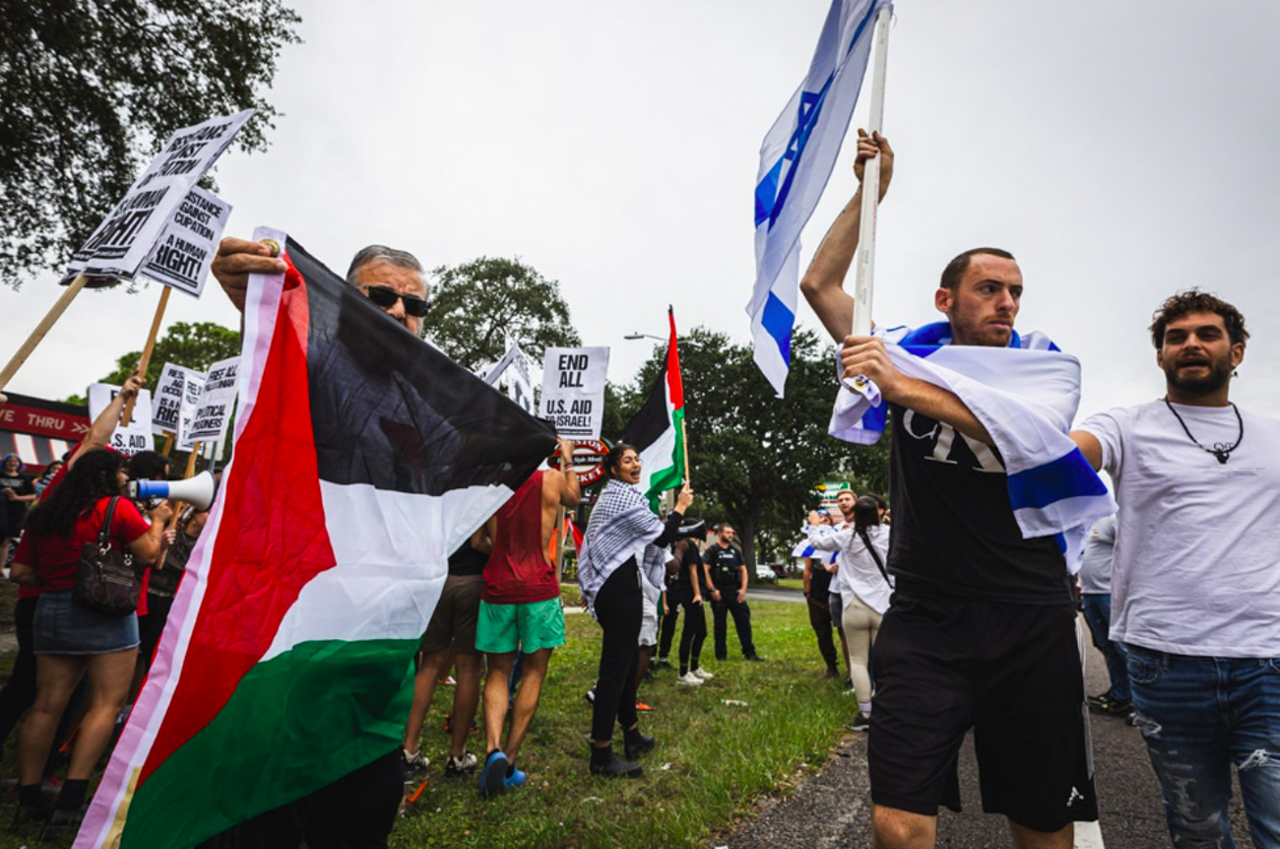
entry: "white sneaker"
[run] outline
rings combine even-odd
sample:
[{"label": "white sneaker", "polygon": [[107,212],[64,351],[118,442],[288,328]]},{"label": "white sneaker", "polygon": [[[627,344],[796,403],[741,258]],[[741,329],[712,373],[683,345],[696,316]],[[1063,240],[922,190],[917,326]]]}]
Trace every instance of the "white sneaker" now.
[{"label": "white sneaker", "polygon": [[710,680],[715,677],[713,674],[703,668],[699,667],[699,669],[691,670],[691,674],[695,675],[699,678],[704,681]]},{"label": "white sneaker", "polygon": [[677,678],[677,684],[689,686],[700,686],[704,683],[702,678],[691,671]]}]

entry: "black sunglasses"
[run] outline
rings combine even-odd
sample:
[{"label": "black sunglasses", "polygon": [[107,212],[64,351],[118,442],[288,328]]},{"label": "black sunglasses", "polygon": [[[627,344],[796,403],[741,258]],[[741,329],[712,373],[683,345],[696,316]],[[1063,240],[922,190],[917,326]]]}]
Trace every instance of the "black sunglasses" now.
[{"label": "black sunglasses", "polygon": [[428,300],[408,295],[402,295],[390,287],[382,286],[367,285],[356,287],[366,292],[369,299],[376,305],[384,310],[392,308],[397,301],[403,301],[405,315],[421,318],[426,316],[428,309]]}]

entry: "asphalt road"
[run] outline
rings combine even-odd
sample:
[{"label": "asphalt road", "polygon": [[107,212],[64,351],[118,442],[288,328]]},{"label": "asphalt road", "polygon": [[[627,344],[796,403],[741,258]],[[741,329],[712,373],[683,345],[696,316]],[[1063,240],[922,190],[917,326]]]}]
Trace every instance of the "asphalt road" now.
[{"label": "asphalt road", "polygon": [[[707,845],[716,849],[773,849],[777,846],[850,849],[870,846],[870,800],[867,779],[865,734],[858,733],[847,736],[831,753],[827,764],[786,798],[766,801],[756,816],[731,833],[719,835]],[[1091,726],[1100,812],[1099,824],[1077,827],[1076,849],[1167,849],[1171,844],[1165,825],[1159,786],[1153,773],[1139,732],[1122,719],[1092,715]],[[952,849],[972,849],[1012,846],[1004,818],[982,814],[977,769],[970,737],[960,757],[960,776],[964,812],[958,815],[945,810],[940,814],[937,846]],[[1109,686],[1102,656],[1090,647],[1086,675],[1088,693],[1101,693]],[[1231,817],[1237,846],[1252,846],[1243,819],[1237,784]]]},{"label": "asphalt road", "polygon": [[805,597],[802,591],[761,586],[763,587],[749,587],[747,595],[748,601],[756,600],[765,601],[775,601],[805,604]]}]

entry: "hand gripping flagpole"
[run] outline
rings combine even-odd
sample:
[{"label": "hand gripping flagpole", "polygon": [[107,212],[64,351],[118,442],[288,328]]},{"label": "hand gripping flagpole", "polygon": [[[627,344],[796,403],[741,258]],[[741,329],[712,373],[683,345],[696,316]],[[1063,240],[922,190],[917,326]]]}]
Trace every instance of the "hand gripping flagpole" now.
[{"label": "hand gripping flagpole", "polygon": [[[859,239],[856,260],[855,300],[852,334],[862,336],[870,335],[872,331],[872,317],[876,229],[879,197],[880,159],[878,155],[865,162],[862,190]],[[875,57],[873,69],[869,124],[869,130],[874,136],[882,131],[889,31],[891,19],[891,7],[886,6],[878,13],[874,35]],[[865,395],[876,391],[872,383],[860,375],[845,383],[849,388]]]}]

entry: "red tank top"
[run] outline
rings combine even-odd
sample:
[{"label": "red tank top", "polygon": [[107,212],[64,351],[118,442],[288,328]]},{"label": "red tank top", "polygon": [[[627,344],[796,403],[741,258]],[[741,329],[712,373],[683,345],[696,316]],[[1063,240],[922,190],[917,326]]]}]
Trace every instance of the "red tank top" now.
[{"label": "red tank top", "polygon": [[481,599],[490,604],[534,603],[556,598],[560,590],[555,566],[547,562],[546,548],[542,542],[542,471],[536,471],[497,512],[497,528],[492,550],[483,573],[484,587]]}]

